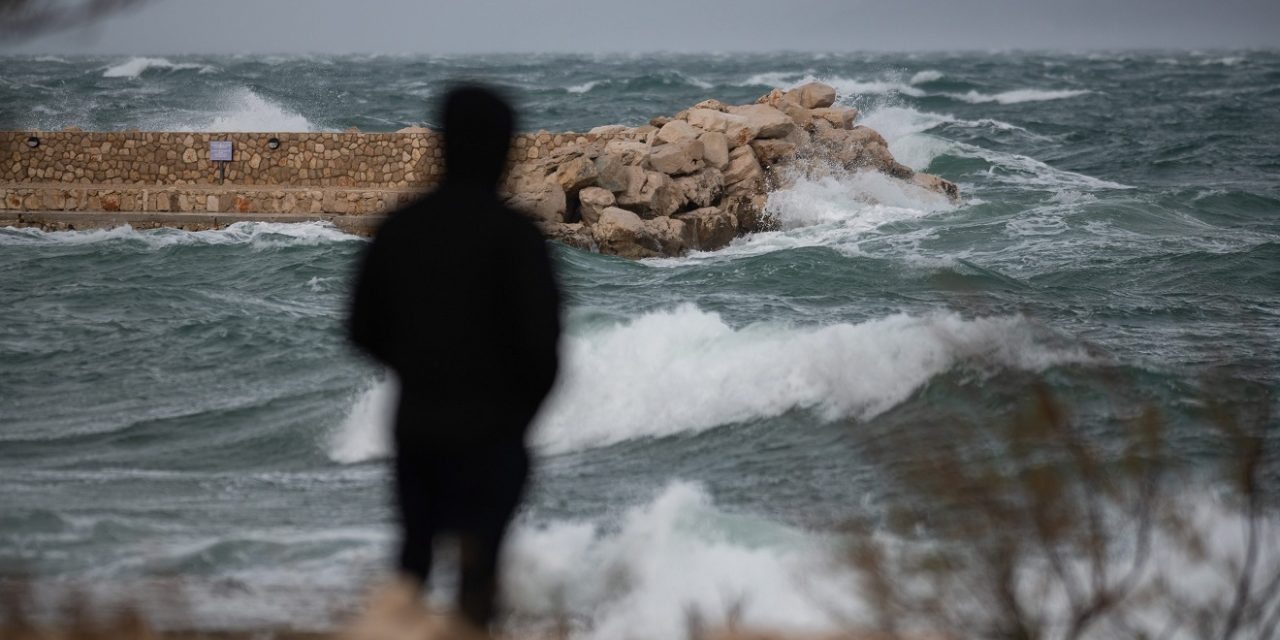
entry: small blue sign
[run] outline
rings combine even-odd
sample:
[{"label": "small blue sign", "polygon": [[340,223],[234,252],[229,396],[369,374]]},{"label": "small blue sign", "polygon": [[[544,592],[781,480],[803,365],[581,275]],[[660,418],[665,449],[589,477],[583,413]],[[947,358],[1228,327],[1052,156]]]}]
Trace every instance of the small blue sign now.
[{"label": "small blue sign", "polygon": [[232,161],[233,147],[231,141],[210,141],[210,161]]}]

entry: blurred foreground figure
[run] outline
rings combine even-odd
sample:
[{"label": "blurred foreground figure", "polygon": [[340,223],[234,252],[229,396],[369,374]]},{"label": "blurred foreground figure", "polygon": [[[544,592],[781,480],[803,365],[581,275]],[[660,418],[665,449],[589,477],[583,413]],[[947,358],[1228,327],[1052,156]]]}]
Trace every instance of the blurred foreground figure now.
[{"label": "blurred foreground figure", "polygon": [[398,567],[420,587],[431,573],[432,543],[440,533],[456,534],[460,544],[461,575],[459,601],[462,614],[483,631],[494,616],[498,555],[504,533],[521,497],[530,466],[524,436],[555,379],[560,326],[558,293],[544,240],[532,222],[500,202],[497,191],[514,129],[514,112],[501,98],[486,89],[471,87],[452,90],[443,106],[446,173],[441,185],[428,196],[390,215],[369,247],[357,281],[349,330],[354,343],[396,372],[402,385],[395,421],[395,488],[404,532]]}]

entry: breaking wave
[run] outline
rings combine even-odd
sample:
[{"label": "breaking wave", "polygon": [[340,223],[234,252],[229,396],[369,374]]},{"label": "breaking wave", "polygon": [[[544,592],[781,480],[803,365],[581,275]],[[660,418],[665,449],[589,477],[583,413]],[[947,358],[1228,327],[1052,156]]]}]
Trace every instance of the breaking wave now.
[{"label": "breaking wave", "polygon": [[335,242],[363,241],[359,237],[342,232],[330,223],[317,221],[304,223],[238,222],[218,230],[190,231],[168,228],[149,230],[136,230],[127,225],[108,229],[47,232],[32,228],[0,227],[0,245],[71,244],[133,243],[152,249],[190,245],[222,245],[245,244],[257,249],[263,249],[299,245],[312,246]]},{"label": "breaking wave", "polygon": [[[718,315],[687,304],[668,310],[648,313],[628,321],[566,338],[563,376],[536,423],[533,440],[537,449],[550,454],[594,448],[640,438],[663,437],[779,415],[795,410],[809,410],[826,422],[846,418],[868,420],[904,401],[932,378],[958,366],[1015,368],[1034,371],[1057,365],[1092,360],[1082,347],[1049,347],[1043,329],[1019,316],[968,318],[949,312],[920,316],[897,314],[866,322],[803,327],[762,323],[733,328]],[[386,456],[386,420],[395,395],[382,383],[363,393],[332,441],[329,458],[347,464]]]},{"label": "breaking wave", "polygon": [[174,63],[165,58],[135,57],[126,61],[107,68],[101,75],[106,78],[126,78],[135,79],[152,70],[178,71],[185,70],[197,70],[201,73],[210,73],[216,70],[213,66],[193,63]]}]

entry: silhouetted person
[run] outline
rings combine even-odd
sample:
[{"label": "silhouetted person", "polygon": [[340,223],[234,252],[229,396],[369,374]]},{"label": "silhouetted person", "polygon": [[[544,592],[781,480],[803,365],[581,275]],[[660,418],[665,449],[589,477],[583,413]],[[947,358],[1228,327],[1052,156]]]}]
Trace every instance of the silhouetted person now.
[{"label": "silhouetted person", "polygon": [[544,238],[524,216],[501,203],[497,192],[514,128],[514,112],[501,98],[484,88],[466,87],[449,92],[443,107],[446,172],[441,185],[426,197],[390,215],[370,245],[357,280],[349,329],[353,342],[397,373],[402,386],[394,426],[396,495],[404,533],[398,566],[408,575],[424,584],[431,570],[433,539],[440,533],[457,534],[461,548],[460,608],[467,619],[484,630],[494,615],[498,553],[507,526],[521,498],[529,467],[525,438],[530,422],[553,384],[558,367],[559,298]]}]

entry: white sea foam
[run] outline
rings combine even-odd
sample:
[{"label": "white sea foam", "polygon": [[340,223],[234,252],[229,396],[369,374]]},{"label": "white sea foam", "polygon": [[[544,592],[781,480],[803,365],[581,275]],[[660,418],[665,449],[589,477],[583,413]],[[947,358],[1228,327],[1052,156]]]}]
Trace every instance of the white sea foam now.
[{"label": "white sea foam", "polygon": [[987,94],[971,90],[963,94],[949,93],[939,94],[958,100],[974,104],[989,103],[993,102],[1004,105],[1031,102],[1057,100],[1076,97],[1092,93],[1088,90],[1053,90],[1031,89],[1017,89],[994,94]]},{"label": "white sea foam", "polygon": [[853,173],[810,179],[801,178],[791,188],[770,193],[765,212],[779,222],[784,231],[822,225],[838,225],[841,230],[849,234],[860,234],[874,229],[885,223],[907,220],[955,208],[944,196],[887,176],[877,171],[862,171]]},{"label": "white sea foam", "polygon": [[203,73],[213,72],[213,68],[206,65],[191,63],[174,63],[165,58],[135,57],[126,61],[107,68],[102,75],[107,78],[127,78],[134,79],[139,77],[146,72],[154,69],[171,71],[188,70],[198,70]]},{"label": "white sea foam", "polygon": [[398,386],[393,376],[389,376],[386,380],[376,383],[360,393],[338,430],[332,433],[327,449],[330,459],[339,463],[348,464],[387,457],[391,450],[391,429],[398,392]]},{"label": "white sea foam", "polygon": [[[852,577],[844,568],[830,562],[833,542],[756,517],[726,513],[716,507],[708,493],[698,485],[674,481],[650,502],[628,510],[614,527],[587,521],[560,521],[518,528],[511,537],[505,557],[504,597],[517,614],[548,620],[563,614],[584,622],[585,629],[572,637],[584,640],[622,638],[641,640],[684,637],[689,612],[713,624],[724,624],[726,612],[741,604],[742,623],[753,627],[808,631],[829,631],[837,628],[836,616],[857,616]],[[832,602],[842,603],[833,611],[825,605]]]},{"label": "white sea foam", "polygon": [[566,91],[570,93],[580,94],[589,92],[601,83],[601,81],[588,81],[584,83],[570,86],[565,88]]},{"label": "white sea foam", "polygon": [[[805,327],[759,324],[734,329],[715,313],[684,305],[673,309],[648,313],[626,322],[567,337],[564,344],[565,360],[561,381],[535,424],[533,443],[544,453],[559,453],[608,445],[629,440],[696,432],[737,422],[777,416],[795,409],[811,410],[823,420],[869,419],[904,401],[935,376],[959,366],[1038,370],[1059,364],[1090,361],[1091,357],[1083,348],[1047,346],[1039,326],[1018,316],[966,319],[952,312],[920,316],[898,314],[860,323]],[[361,394],[330,442],[329,455],[336,462],[355,463],[387,456],[386,429],[396,397],[390,383],[380,383]]]},{"label": "white sea foam", "polygon": [[694,432],[736,422],[776,416],[797,409],[808,409],[827,422],[843,418],[869,419],[902,402],[934,376],[960,365],[1007,367],[1036,370],[1061,363],[1088,360],[1084,349],[1044,347],[1035,325],[1020,317],[965,319],[949,312],[926,316],[895,315],[856,324],[797,327],[762,324],[733,328],[717,314],[686,305],[667,311],[650,312],[625,323],[570,337],[565,347],[568,365],[559,387],[540,419],[534,438],[540,448],[549,452],[577,450],[639,438]]},{"label": "white sea foam", "polygon": [[212,119],[191,128],[200,131],[235,132],[291,132],[316,130],[315,126],[305,117],[261,96],[246,87],[231,92],[219,107],[219,112]]},{"label": "white sea foam", "polygon": [[910,84],[914,85],[923,84],[936,81],[941,79],[945,76],[942,72],[930,69],[931,70],[925,70],[915,73],[910,80]]},{"label": "white sea foam", "polygon": [[993,178],[1008,183],[1047,188],[1055,190],[1066,188],[1095,190],[1112,189],[1131,189],[1131,186],[1053,167],[1028,156],[992,150],[972,145],[958,145],[965,155],[983,159],[994,165],[989,172]]},{"label": "white sea foam", "polygon": [[166,228],[150,230],[136,230],[127,225],[105,229],[47,232],[32,228],[0,228],[0,246],[49,243],[54,244],[92,244],[116,242],[128,242],[137,243],[151,249],[175,246],[207,244],[246,244],[256,249],[264,249],[295,245],[313,246],[335,242],[363,241],[358,237],[341,231],[328,222],[316,222],[299,223],[238,222],[219,230],[193,231]]},{"label": "white sea foam", "polygon": [[845,98],[867,95],[892,95],[896,94],[919,98],[938,96],[975,104],[986,103],[1012,104],[1063,99],[1088,94],[1091,90],[1053,90],[1032,88],[1011,90],[993,94],[989,94],[971,90],[966,93],[931,93],[917,86],[941,79],[943,74],[935,70],[925,70],[915,74],[906,82],[897,73],[873,79],[864,79],[783,72],[774,72],[755,74],[739,85],[762,85],[788,89],[810,82],[822,82],[835,88],[838,94]]},{"label": "white sea foam", "polygon": [[936,136],[925,133],[930,129],[946,123],[958,121],[951,115],[922,112],[908,107],[894,106],[881,106],[870,110],[861,117],[860,123],[879,132],[888,142],[890,151],[898,161],[916,170],[924,170],[937,157],[954,148],[954,144]]}]

